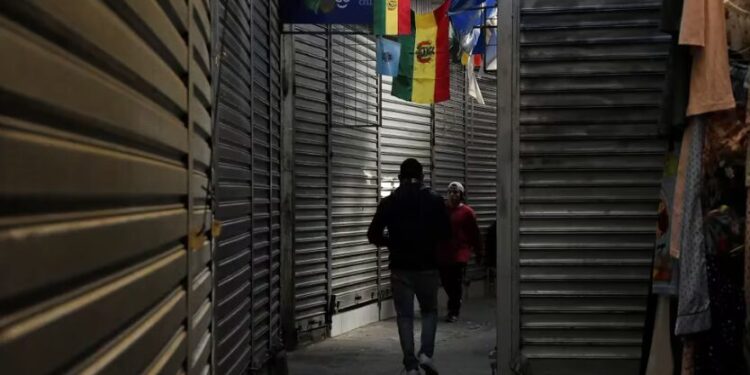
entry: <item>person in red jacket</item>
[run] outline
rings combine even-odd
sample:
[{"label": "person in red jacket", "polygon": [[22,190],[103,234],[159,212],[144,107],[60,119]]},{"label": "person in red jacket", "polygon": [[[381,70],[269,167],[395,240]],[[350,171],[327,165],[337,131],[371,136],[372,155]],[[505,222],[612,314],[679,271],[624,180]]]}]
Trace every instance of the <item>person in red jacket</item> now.
[{"label": "person in red jacket", "polygon": [[449,209],[452,229],[452,236],[450,242],[442,247],[439,256],[439,265],[442,284],[445,291],[448,296],[448,311],[447,322],[456,322],[460,313],[463,291],[463,286],[466,268],[473,252],[477,254],[479,260],[483,254],[481,236],[474,210],[465,203],[465,191],[463,185],[458,182],[449,183],[447,204]]}]

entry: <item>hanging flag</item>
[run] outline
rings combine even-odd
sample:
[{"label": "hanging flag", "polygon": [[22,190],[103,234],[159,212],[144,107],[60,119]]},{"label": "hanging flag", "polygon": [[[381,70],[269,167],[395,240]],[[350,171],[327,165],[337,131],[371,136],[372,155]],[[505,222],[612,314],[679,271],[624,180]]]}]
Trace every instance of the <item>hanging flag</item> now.
[{"label": "hanging flag", "polygon": [[392,95],[407,101],[418,103],[436,103],[450,99],[450,66],[449,23],[447,12],[450,0],[446,0],[444,4],[431,13],[419,14],[412,13],[413,20],[412,25],[414,31],[410,36],[401,36],[401,56],[398,75],[394,80],[392,91]]},{"label": "hanging flag", "polygon": [[307,24],[363,24],[370,25],[373,21],[373,5],[371,1],[348,0],[284,0],[280,2],[281,10],[280,8],[281,21],[284,23]]},{"label": "hanging flag", "polygon": [[486,51],[486,33],[485,28],[482,28],[476,43],[472,51],[472,54],[484,54]]},{"label": "hanging flag", "polygon": [[478,42],[480,35],[480,29],[475,29],[470,33],[465,35],[461,40],[461,48],[462,52],[468,54],[472,54],[473,51]]},{"label": "hanging flag", "polygon": [[401,52],[399,43],[385,38],[379,37],[377,40],[377,74],[394,77],[398,75],[400,56]]},{"label": "hanging flag", "polygon": [[374,0],[373,8],[374,17],[373,30],[375,35],[387,35],[391,36],[398,35],[407,35],[411,33],[411,0]]},{"label": "hanging flag", "polygon": [[485,59],[485,71],[497,71],[497,48],[498,38],[497,29],[491,28],[487,30],[486,46]]},{"label": "hanging flag", "polygon": [[459,12],[480,8],[485,0],[453,0],[450,6],[450,14],[452,15]]},{"label": "hanging flag", "polygon": [[462,56],[461,60],[461,64],[464,66],[468,65],[470,58],[473,62],[474,67],[480,67],[482,64],[483,58],[482,60],[482,55],[478,54],[471,55],[469,54],[464,53]]},{"label": "hanging flag", "polygon": [[[466,66],[466,80],[468,88],[468,92],[469,96],[475,99],[480,105],[486,105],[482,94],[474,71],[474,67],[478,65],[475,59],[468,59]],[[475,55],[475,57],[480,57],[480,64],[481,62],[481,55]]]},{"label": "hanging flag", "polygon": [[462,37],[472,32],[473,29],[481,25],[483,16],[483,11],[480,3],[478,7],[473,9],[459,12],[450,15],[451,22],[457,34]]}]

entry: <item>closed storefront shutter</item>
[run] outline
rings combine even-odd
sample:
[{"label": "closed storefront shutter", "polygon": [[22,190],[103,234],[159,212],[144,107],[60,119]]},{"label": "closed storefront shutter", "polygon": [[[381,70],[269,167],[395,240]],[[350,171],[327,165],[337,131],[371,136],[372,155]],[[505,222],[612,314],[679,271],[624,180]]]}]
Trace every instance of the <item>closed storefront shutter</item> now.
[{"label": "closed storefront shutter", "polygon": [[219,102],[217,124],[217,217],[224,223],[217,249],[217,371],[221,373],[233,373],[262,368],[279,344],[279,278],[280,198],[279,189],[280,105],[279,36],[278,27],[277,4],[257,1],[249,2],[229,0],[221,3],[219,29],[221,47],[218,94]]},{"label": "closed storefront shutter", "polygon": [[378,258],[377,249],[367,241],[367,230],[371,219],[375,212],[378,200],[378,163],[379,83],[375,68],[375,44],[372,37],[355,34],[333,34],[331,38],[332,84],[331,165],[332,169],[331,202],[332,255],[331,278],[334,313],[378,300]]},{"label": "closed storefront shutter", "polygon": [[[496,190],[497,168],[503,168],[497,164],[497,82],[494,75],[489,74],[477,78],[485,102],[484,106],[469,97],[466,141],[467,151],[467,181],[466,185],[467,203],[474,209],[482,235],[485,236],[488,226],[495,220],[497,212],[496,204]],[[476,259],[472,259],[467,276],[471,279],[479,279],[485,276],[483,269],[476,264]]]},{"label": "closed storefront shutter", "polygon": [[216,215],[223,225],[221,236],[217,245],[217,284],[216,331],[217,373],[234,373],[243,371],[250,367],[250,327],[252,296],[251,292],[252,262],[252,152],[253,148],[252,125],[252,105],[250,101],[252,82],[250,46],[250,33],[248,29],[248,14],[250,10],[244,1],[226,1],[219,10],[220,55],[217,120],[217,163],[216,167],[218,208]]},{"label": "closed storefront shutter", "polygon": [[256,370],[263,366],[271,355],[272,343],[278,337],[272,337],[273,323],[278,320],[278,269],[274,269],[274,263],[278,264],[279,248],[279,155],[279,117],[280,99],[278,85],[279,66],[278,61],[279,37],[276,28],[271,28],[271,11],[276,11],[274,2],[255,0],[250,2],[252,12],[250,29],[252,40],[251,48],[252,70],[252,153],[252,284],[252,368]]},{"label": "closed storefront shutter", "polygon": [[[406,158],[415,158],[423,165],[426,183],[431,185],[432,133],[433,116],[431,106],[406,102],[391,95],[392,77],[383,76],[381,81],[382,103],[382,116],[380,132],[381,197],[386,197],[399,186],[398,176],[400,165]],[[381,261],[381,293],[385,297],[390,296],[390,272],[388,268],[388,250],[383,248],[380,255]]]},{"label": "closed storefront shutter", "polygon": [[8,265],[0,275],[0,362],[6,374],[106,372],[205,373],[210,369],[212,301],[211,248],[202,229],[212,225],[205,202],[211,163],[210,11],[203,2],[54,2],[32,1],[0,3],[0,89],[3,93],[0,113],[0,263]]},{"label": "closed storefront shutter", "polygon": [[329,195],[329,144],[328,123],[330,106],[327,99],[329,61],[328,38],[323,27],[308,26],[302,27],[298,26],[296,31],[307,31],[312,33],[294,35],[294,76],[294,177],[295,269],[294,273],[296,325],[300,342],[324,337],[326,333],[326,317],[329,293]]},{"label": "closed storefront shutter", "polygon": [[660,2],[615,0],[566,3],[545,0],[523,4],[521,9],[520,60],[520,241],[520,327],[522,352],[530,361],[534,374],[637,374],[654,237],[655,211],[665,144],[658,139],[658,110],[668,38],[658,32]]},{"label": "closed storefront shutter", "polygon": [[467,104],[467,96],[465,92],[465,68],[454,64],[451,68],[451,99],[446,102],[436,104],[434,114],[435,118],[434,129],[433,164],[433,183],[435,191],[444,197],[447,192],[447,185],[453,181],[458,181],[465,185],[467,184],[466,178],[467,160],[466,154]]}]

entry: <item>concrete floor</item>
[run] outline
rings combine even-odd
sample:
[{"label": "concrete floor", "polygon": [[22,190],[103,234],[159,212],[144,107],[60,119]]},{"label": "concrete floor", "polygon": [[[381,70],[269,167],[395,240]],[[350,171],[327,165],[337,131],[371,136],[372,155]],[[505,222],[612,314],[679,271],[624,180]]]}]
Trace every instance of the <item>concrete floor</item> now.
[{"label": "concrete floor", "polygon": [[[395,320],[390,320],[373,324],[332,339],[297,350],[289,355],[290,375],[399,375],[402,370],[400,349]],[[494,299],[477,299],[466,302],[460,321],[452,324],[441,322],[438,327],[435,361],[442,375],[491,375],[488,358],[489,353],[495,346]],[[419,322],[415,322],[415,336],[418,343],[419,336]],[[441,317],[445,313],[441,309]]]}]

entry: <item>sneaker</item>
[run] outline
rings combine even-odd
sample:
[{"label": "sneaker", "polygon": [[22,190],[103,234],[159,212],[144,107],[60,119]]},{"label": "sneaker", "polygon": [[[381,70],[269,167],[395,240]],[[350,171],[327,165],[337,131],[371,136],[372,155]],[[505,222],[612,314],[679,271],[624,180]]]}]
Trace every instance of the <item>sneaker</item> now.
[{"label": "sneaker", "polygon": [[416,369],[412,370],[405,370],[407,371],[403,374],[410,375],[421,375],[420,371]]},{"label": "sneaker", "polygon": [[448,315],[445,321],[449,323],[454,323],[458,321],[458,316],[454,315]]},{"label": "sneaker", "polygon": [[436,367],[435,366],[433,360],[425,354],[420,354],[419,358],[420,366],[425,372],[426,375],[437,375],[439,374]]}]

